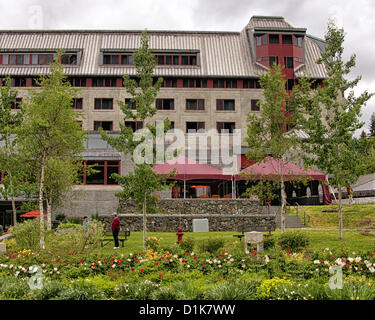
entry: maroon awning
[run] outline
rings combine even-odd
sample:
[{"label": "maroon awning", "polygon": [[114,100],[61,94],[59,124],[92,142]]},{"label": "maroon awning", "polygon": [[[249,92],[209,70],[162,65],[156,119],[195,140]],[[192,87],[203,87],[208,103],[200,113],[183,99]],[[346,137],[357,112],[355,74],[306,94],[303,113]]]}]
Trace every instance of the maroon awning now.
[{"label": "maroon awning", "polygon": [[176,169],[177,173],[172,179],[185,181],[190,180],[211,180],[231,180],[233,175],[226,174],[221,170],[206,164],[202,164],[194,160],[187,158],[183,156],[178,157],[167,161],[162,164],[155,165],[153,168],[154,172],[161,174],[166,174],[170,173],[174,169]]},{"label": "maroon awning", "polygon": [[280,172],[283,174],[285,181],[289,181],[298,179],[303,178],[310,178],[314,180],[326,181],[326,177],[323,173],[300,167],[292,163],[287,163],[279,161],[271,157],[268,157],[260,163],[256,163],[240,171],[241,172],[234,176],[236,181],[243,180],[275,180],[280,176]]}]

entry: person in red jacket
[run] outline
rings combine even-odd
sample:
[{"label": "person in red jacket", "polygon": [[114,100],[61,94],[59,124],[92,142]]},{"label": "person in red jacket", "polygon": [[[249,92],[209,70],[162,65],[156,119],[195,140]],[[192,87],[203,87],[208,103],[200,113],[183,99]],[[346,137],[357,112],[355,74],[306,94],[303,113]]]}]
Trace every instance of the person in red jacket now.
[{"label": "person in red jacket", "polygon": [[118,237],[120,229],[120,221],[118,217],[116,212],[115,212],[111,215],[114,217],[111,228],[113,236],[115,245],[114,249],[118,249],[119,248],[119,244]]}]

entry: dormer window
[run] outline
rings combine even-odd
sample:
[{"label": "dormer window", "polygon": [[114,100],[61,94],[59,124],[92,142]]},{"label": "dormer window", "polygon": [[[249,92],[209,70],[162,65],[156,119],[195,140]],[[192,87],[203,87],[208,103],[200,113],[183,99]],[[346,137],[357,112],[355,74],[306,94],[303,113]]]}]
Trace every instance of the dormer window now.
[{"label": "dormer window", "polygon": [[[54,61],[54,53],[42,53],[12,54],[4,53],[0,55],[0,65],[48,65]],[[64,65],[77,65],[77,53],[71,53],[69,54],[65,54],[60,57],[60,62]]]}]

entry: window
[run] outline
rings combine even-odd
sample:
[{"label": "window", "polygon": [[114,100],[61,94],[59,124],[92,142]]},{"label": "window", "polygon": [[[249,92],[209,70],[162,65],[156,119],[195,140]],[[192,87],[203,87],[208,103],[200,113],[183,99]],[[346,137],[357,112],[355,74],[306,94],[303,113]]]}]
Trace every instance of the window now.
[{"label": "window", "polygon": [[243,88],[253,88],[255,87],[255,83],[254,79],[244,79],[243,82]]},{"label": "window", "polygon": [[112,131],[113,129],[113,122],[111,121],[94,121],[94,131],[98,131],[99,128],[101,128],[105,131]]},{"label": "window", "polygon": [[12,86],[17,87],[26,87],[26,78],[21,77],[17,77],[12,80]]},{"label": "window", "polygon": [[156,109],[161,110],[174,110],[174,99],[156,99]]},{"label": "window", "polygon": [[279,44],[279,35],[269,35],[269,43],[272,44]]},{"label": "window", "polygon": [[167,55],[157,54],[156,57],[156,61],[157,65],[176,65],[189,66],[193,66],[197,65],[197,56],[192,54],[186,55]]},{"label": "window", "polygon": [[285,68],[292,69],[294,68],[294,64],[293,57],[284,57],[284,64]]},{"label": "window", "polygon": [[92,78],[92,87],[116,87],[116,78]]},{"label": "window", "polygon": [[133,131],[134,132],[143,128],[143,122],[141,121],[126,121],[125,120],[124,125],[127,127],[131,128]]},{"label": "window", "polygon": [[77,55],[75,54],[65,54],[61,56],[61,64],[70,65],[76,65],[77,63]]},{"label": "window", "polygon": [[230,100],[218,99],[217,102],[217,110],[220,111],[234,111],[235,109],[235,100]]},{"label": "window", "polygon": [[286,89],[287,91],[291,91],[293,89],[294,85],[294,79],[288,79],[286,83]]},{"label": "window", "polygon": [[217,122],[217,129],[219,133],[229,133],[233,134],[235,129],[235,123],[233,122]]},{"label": "window", "polygon": [[97,110],[112,110],[113,108],[113,99],[111,98],[95,98],[95,104],[94,109]]},{"label": "window", "polygon": [[294,36],[294,45],[300,47],[304,46],[303,45],[303,37],[301,36]]},{"label": "window", "polygon": [[192,133],[201,132],[205,130],[205,123],[203,122],[186,122],[186,132],[188,133]]},{"label": "window", "polygon": [[256,45],[258,46],[267,45],[267,36],[266,34],[264,35],[256,36]]},{"label": "window", "polygon": [[132,110],[136,110],[136,102],[133,100],[129,98],[126,98],[125,101],[126,106],[127,104],[128,109]]},{"label": "window", "polygon": [[233,79],[214,79],[213,82],[213,87],[216,88],[237,88],[237,80]]},{"label": "window", "polygon": [[132,55],[130,54],[103,54],[103,64],[106,65],[132,65],[134,64],[134,60]]},{"label": "window", "polygon": [[270,56],[269,59],[269,63],[270,67],[274,67],[272,66],[276,63],[277,64],[279,64],[279,61],[278,56]]},{"label": "window", "polygon": [[255,100],[251,100],[251,110],[252,112],[256,111],[260,111],[260,108],[258,104],[259,100],[253,99]]},{"label": "window", "polygon": [[186,102],[186,110],[203,110],[205,109],[204,104],[204,99],[187,99]]},{"label": "window", "polygon": [[[84,161],[84,165],[83,182],[85,184],[93,184],[110,185],[117,184],[115,180],[110,176],[114,173],[120,174],[120,161],[94,161]],[[97,172],[87,175],[87,166],[89,166]]]},{"label": "window", "polygon": [[74,88],[75,87],[86,87],[86,78],[80,77],[76,77],[78,78],[68,78],[68,80]]},{"label": "window", "polygon": [[167,79],[169,78],[165,79],[164,80],[162,83],[161,87],[177,87],[177,79]]},{"label": "window", "polygon": [[183,79],[183,87],[186,88],[207,88],[207,80],[205,79]]},{"label": "window", "polygon": [[292,35],[282,35],[282,44],[292,45],[293,44]]},{"label": "window", "polygon": [[74,98],[73,101],[73,107],[75,110],[79,110],[83,109],[83,99],[81,98]]},{"label": "window", "polygon": [[11,104],[11,109],[17,110],[21,109],[20,104],[21,106],[22,100],[22,98],[15,98],[14,102],[13,100]]}]

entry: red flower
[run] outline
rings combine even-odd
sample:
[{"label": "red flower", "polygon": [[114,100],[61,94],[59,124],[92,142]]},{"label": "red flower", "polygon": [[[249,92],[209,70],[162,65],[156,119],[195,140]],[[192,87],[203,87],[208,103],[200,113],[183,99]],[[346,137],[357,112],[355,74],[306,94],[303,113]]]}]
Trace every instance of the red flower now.
[{"label": "red flower", "polygon": [[162,278],[163,277],[160,273],[159,277]]},{"label": "red flower", "polygon": [[141,256],[141,253],[139,253],[139,256]]},{"label": "red flower", "polygon": [[157,263],[156,261],[155,266],[158,266],[158,262]]},{"label": "red flower", "polygon": [[171,262],[171,259],[168,259],[168,262]]},{"label": "red flower", "polygon": [[145,269],[140,269],[140,273],[141,271],[143,274],[144,270]]},{"label": "red flower", "polygon": [[152,257],[154,257],[154,254],[151,254]]},{"label": "red flower", "polygon": [[114,258],[111,258],[111,261],[114,261]]},{"label": "red flower", "polygon": [[341,253],[345,252],[343,251],[345,250],[341,249]]},{"label": "red flower", "polygon": [[135,256],[134,261],[137,261],[137,258]]},{"label": "red flower", "polygon": [[311,257],[308,256],[305,258],[309,259]]},{"label": "red flower", "polygon": [[255,252],[254,250],[253,255],[256,256],[257,254],[256,250]]},{"label": "red flower", "polygon": [[72,253],[68,253],[69,257],[71,254]]},{"label": "red flower", "polygon": [[106,262],[106,259],[103,259],[103,262]]},{"label": "red flower", "polygon": [[203,264],[203,267],[206,267],[206,264]]},{"label": "red flower", "polygon": [[223,258],[223,254],[220,254],[220,257]]},{"label": "red flower", "polygon": [[69,265],[68,261],[67,263],[66,261],[66,265]]},{"label": "red flower", "polygon": [[119,263],[123,262],[121,261],[123,260],[119,259]]},{"label": "red flower", "polygon": [[96,267],[97,266],[94,262],[93,266]]},{"label": "red flower", "polygon": [[197,260],[197,256],[194,256],[194,260]]},{"label": "red flower", "polygon": [[185,263],[185,260],[183,258],[181,262],[184,263]]},{"label": "red flower", "polygon": [[96,252],[94,255],[97,256]]},{"label": "red flower", "polygon": [[373,256],[373,254],[370,254],[371,259]]},{"label": "red flower", "polygon": [[134,272],[134,268],[131,268],[131,271]]},{"label": "red flower", "polygon": [[82,259],[80,259],[80,263],[83,263],[85,261]]},{"label": "red flower", "polygon": [[165,258],[163,256],[159,259],[163,260]]},{"label": "red flower", "polygon": [[114,265],[111,264],[108,266],[112,267]]},{"label": "red flower", "polygon": [[98,262],[102,261],[100,260],[102,259],[97,259]]},{"label": "red flower", "polygon": [[189,253],[187,253],[186,255],[188,258],[189,254]]},{"label": "red flower", "polygon": [[61,261],[59,260],[58,258],[56,261],[57,263]]},{"label": "red flower", "polygon": [[291,254],[291,251],[288,251],[288,254]]},{"label": "red flower", "polygon": [[118,263],[119,267],[121,264],[120,260]]}]

